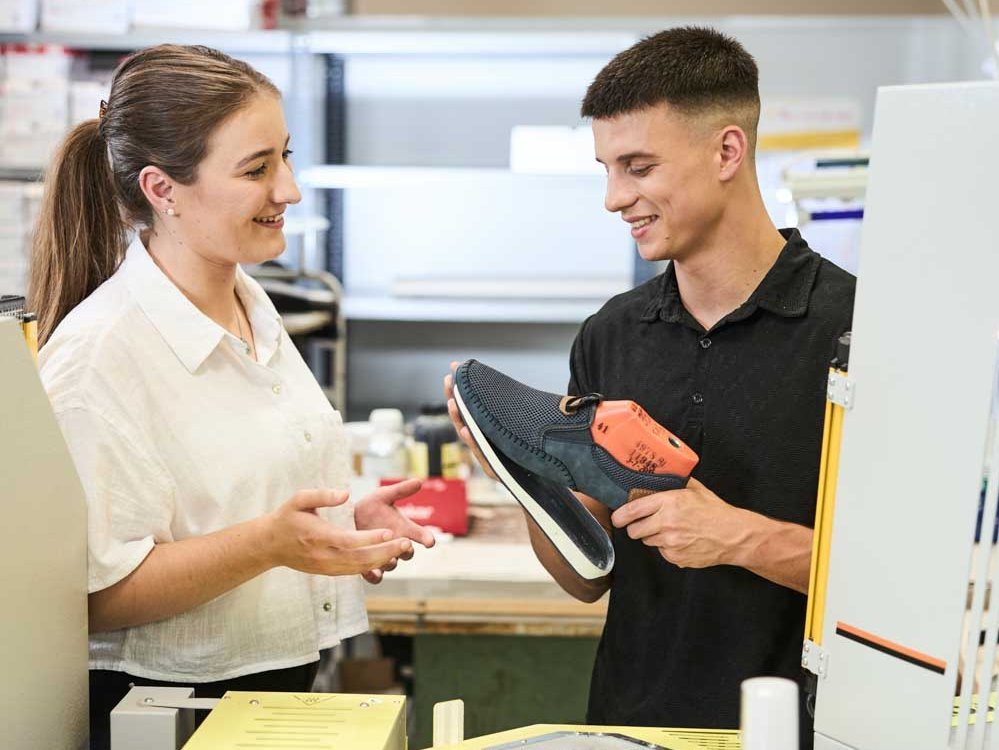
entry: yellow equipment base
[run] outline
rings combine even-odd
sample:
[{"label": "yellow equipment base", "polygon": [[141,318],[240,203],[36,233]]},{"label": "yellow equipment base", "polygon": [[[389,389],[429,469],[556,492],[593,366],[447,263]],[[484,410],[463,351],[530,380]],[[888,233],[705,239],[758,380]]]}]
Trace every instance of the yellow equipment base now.
[{"label": "yellow equipment base", "polygon": [[245,750],[249,748],[298,750],[406,750],[405,697],[384,695],[376,696],[341,694],[262,692],[233,692],[226,693],[185,746],[184,750]]},{"label": "yellow equipment base", "polygon": [[[674,729],[635,727],[614,727],[575,725],[533,725],[498,733],[484,736],[458,743],[444,746],[447,750],[482,750],[509,743],[533,739],[550,733],[563,731],[582,732],[596,732],[608,734],[617,734],[657,745],[668,750],[740,750],[739,731],[733,730]],[[530,745],[526,745],[524,750],[530,750]]]}]

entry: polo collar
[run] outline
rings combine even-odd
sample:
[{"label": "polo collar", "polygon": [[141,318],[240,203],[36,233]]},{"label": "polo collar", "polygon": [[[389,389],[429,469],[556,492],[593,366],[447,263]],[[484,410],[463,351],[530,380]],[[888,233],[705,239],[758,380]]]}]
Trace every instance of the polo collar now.
[{"label": "polo collar", "polygon": [[[718,325],[746,319],[760,308],[782,317],[802,317],[806,312],[821,259],[819,255],[810,249],[798,230],[793,228],[779,230],[786,242],[774,264],[751,295],[743,304],[720,321]],[[682,303],[676,279],[674,264],[671,262],[660,277],[659,290],[646,308],[641,318],[644,323],[659,319],[669,323],[675,323],[690,317]]]},{"label": "polo collar", "polygon": [[[157,331],[190,373],[195,373],[226,337],[238,345],[238,340],[196,307],[153,261],[137,234],[128,248],[120,270],[138,304]],[[248,276],[242,269],[237,267],[236,290],[247,311],[247,316],[253,329],[259,362],[266,365],[276,352],[280,343],[281,324],[280,317],[265,293]]]}]

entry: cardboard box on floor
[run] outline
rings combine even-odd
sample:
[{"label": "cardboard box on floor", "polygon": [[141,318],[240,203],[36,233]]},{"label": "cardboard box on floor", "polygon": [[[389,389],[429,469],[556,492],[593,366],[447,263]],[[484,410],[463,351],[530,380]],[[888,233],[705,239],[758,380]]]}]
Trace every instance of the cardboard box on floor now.
[{"label": "cardboard box on floor", "polygon": [[404,694],[403,686],[395,682],[395,659],[384,657],[378,658],[351,658],[345,659],[338,664],[339,669],[342,692],[349,693]]}]

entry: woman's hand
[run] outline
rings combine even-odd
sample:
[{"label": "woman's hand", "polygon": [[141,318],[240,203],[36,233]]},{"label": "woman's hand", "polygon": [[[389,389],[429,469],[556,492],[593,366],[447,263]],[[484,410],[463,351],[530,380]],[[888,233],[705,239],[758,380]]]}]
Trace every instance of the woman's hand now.
[{"label": "woman's hand", "polygon": [[[303,490],[265,517],[266,531],[262,553],[271,565],[289,567],[306,573],[331,576],[365,574],[371,571],[392,567],[399,558],[407,559],[413,555],[412,543],[406,534],[396,533],[396,528],[386,523],[378,526],[369,523],[355,530],[341,528],[321,518],[316,509],[342,505],[350,495],[344,491],[322,490]],[[366,514],[374,518],[390,520],[387,514]],[[389,509],[398,515],[394,508]]]},{"label": "woman's hand", "polygon": [[[434,546],[435,540],[431,532],[400,513],[395,507],[395,502],[413,494],[421,488],[422,484],[419,480],[410,479],[397,483],[379,488],[357,502],[354,512],[355,525],[358,530],[375,529],[389,529],[393,535],[419,543],[426,548]],[[390,571],[396,567],[398,560],[391,560],[387,565],[375,567],[363,574],[366,581],[375,584],[381,582],[384,572]],[[408,560],[414,555],[411,547],[400,555],[401,559]]]}]

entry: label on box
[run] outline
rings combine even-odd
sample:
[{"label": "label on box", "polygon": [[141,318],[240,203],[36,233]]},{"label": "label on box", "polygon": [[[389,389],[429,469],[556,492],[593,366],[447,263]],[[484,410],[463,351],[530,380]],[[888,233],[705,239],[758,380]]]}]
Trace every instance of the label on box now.
[{"label": "label on box", "polygon": [[[468,531],[468,501],[465,481],[461,479],[445,479],[434,477],[423,480],[422,488],[416,493],[395,503],[395,507],[404,515],[420,525],[436,527],[447,533],[464,536]],[[400,480],[382,479],[379,485],[384,486],[395,483]]]}]

